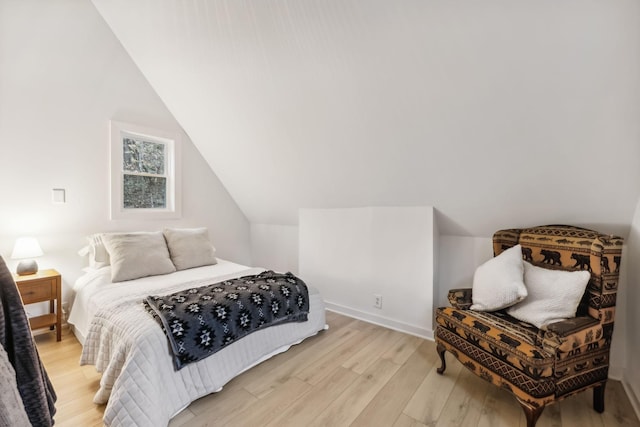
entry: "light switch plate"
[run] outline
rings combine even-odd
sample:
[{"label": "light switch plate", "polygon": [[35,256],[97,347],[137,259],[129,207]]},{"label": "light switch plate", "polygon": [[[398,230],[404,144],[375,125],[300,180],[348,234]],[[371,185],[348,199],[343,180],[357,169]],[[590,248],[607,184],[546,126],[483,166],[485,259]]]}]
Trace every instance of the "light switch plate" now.
[{"label": "light switch plate", "polygon": [[60,189],[56,188],[52,190],[52,199],[53,203],[58,204],[64,204],[66,201],[66,194],[65,189]]}]

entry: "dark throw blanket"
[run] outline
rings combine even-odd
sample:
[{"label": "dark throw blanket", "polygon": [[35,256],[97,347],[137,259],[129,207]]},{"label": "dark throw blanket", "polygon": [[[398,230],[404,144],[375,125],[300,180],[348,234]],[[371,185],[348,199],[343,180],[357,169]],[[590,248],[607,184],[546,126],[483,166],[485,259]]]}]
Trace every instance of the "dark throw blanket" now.
[{"label": "dark throw blanket", "polygon": [[19,292],[11,274],[1,256],[0,258],[0,343],[4,348],[15,371],[18,390],[31,425],[41,427],[45,427],[54,425],[53,416],[56,411],[55,405],[56,395],[45,369],[41,362],[29,326],[28,319]]},{"label": "dark throw blanket", "polygon": [[149,296],[143,302],[148,312],[159,322],[168,338],[174,357],[174,363],[177,370],[192,362],[200,360],[220,350],[226,346],[251,333],[264,328],[288,322],[306,322],[309,311],[309,299],[307,286],[303,281],[290,273],[282,274],[267,271],[258,275],[248,276],[178,292],[164,296]]}]

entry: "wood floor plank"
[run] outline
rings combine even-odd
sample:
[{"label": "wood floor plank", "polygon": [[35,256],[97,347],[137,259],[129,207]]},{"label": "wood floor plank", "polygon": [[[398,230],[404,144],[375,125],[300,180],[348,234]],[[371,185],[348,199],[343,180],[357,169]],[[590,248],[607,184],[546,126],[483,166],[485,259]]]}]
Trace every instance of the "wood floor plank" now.
[{"label": "wood floor plank", "polygon": [[482,413],[484,401],[484,397],[489,393],[492,386],[491,384],[465,369],[461,369],[460,373],[453,389],[435,425],[437,427],[453,426],[468,427],[474,427],[478,425],[478,421]]},{"label": "wood floor plank", "polygon": [[56,422],[55,425],[59,427],[74,427],[81,426],[86,427],[99,426],[103,426],[102,418],[104,413],[99,411],[93,410],[89,410],[68,418],[57,414],[56,414],[55,418]]},{"label": "wood floor plank", "polygon": [[376,395],[354,421],[352,425],[366,427],[374,425],[381,425],[390,426],[398,419],[407,403],[412,397],[436,362],[437,356],[434,343],[423,341],[423,343],[387,383]]},{"label": "wood floor plank", "polygon": [[231,417],[226,419],[224,423],[214,419],[211,423],[205,425],[226,425],[231,427],[236,426],[240,427],[264,425],[267,420],[271,420],[278,416],[303,396],[311,389],[310,385],[296,378],[290,378],[287,382],[259,401]]},{"label": "wood floor plank", "polygon": [[84,419],[86,418],[95,420],[97,422],[102,419],[104,412],[104,405],[95,405],[92,401],[92,395],[72,400],[66,400],[65,396],[58,396],[58,402],[65,402],[56,404],[57,413],[55,417],[56,421],[56,425],[65,423],[77,419]]},{"label": "wood floor plank", "polygon": [[187,408],[170,420],[168,427],[184,427],[192,425],[195,422],[196,416],[190,409],[191,408]]},{"label": "wood floor plank", "polygon": [[525,417],[520,405],[514,397],[509,393],[494,386],[489,388],[489,392],[486,396],[482,413],[477,423],[478,427],[511,427],[523,425]]},{"label": "wood floor plank", "polygon": [[[319,357],[319,354],[323,354],[323,351],[312,352],[311,349],[328,349],[333,348],[335,341],[340,339],[345,335],[349,335],[357,333],[354,329],[346,328],[340,328],[336,329],[332,329],[330,334],[328,331],[321,331],[314,336],[308,338],[302,343],[305,345],[295,345],[285,352],[279,354],[252,368],[251,372],[259,373],[261,375],[245,375],[245,373],[233,379],[225,388],[241,388],[246,386],[248,382],[256,382],[256,378],[260,378],[269,373],[275,369],[281,370],[294,369],[291,365],[299,366],[295,359],[305,359],[308,357]],[[263,394],[256,390],[256,395]],[[269,379],[263,382],[269,382]]]},{"label": "wood floor plank", "polygon": [[[306,369],[310,369],[313,364],[320,363],[328,358],[337,349],[357,339],[362,333],[352,328],[346,327],[335,331],[331,334],[326,334],[309,343],[313,345],[301,347],[299,352],[293,356],[284,353],[252,369],[251,375],[233,381],[232,387],[240,385],[257,397],[262,397],[271,392],[278,383],[286,382],[291,377],[298,376]],[[299,379],[305,380],[304,376]],[[257,368],[257,372],[252,371]]]},{"label": "wood floor plank", "polygon": [[352,356],[358,352],[361,347],[370,341],[370,337],[377,333],[384,333],[383,328],[370,324],[349,339],[343,341],[329,352],[323,355],[312,363],[308,365],[303,369],[297,370],[296,377],[312,385],[316,385],[326,377],[331,372],[336,368],[341,365]]},{"label": "wood floor plank", "polygon": [[[542,413],[537,423],[537,427],[562,427],[562,424],[560,408],[560,404],[553,404],[547,406]],[[527,426],[526,425],[526,420],[522,422],[523,427]]]},{"label": "wood floor plank", "polygon": [[462,367],[461,363],[450,363],[443,375],[438,374],[436,370],[438,366],[433,366],[412,398],[406,406],[403,412],[407,415],[415,419],[428,425],[435,424],[452,391]]},{"label": "wood floor plank", "polygon": [[326,309],[325,314],[325,319],[329,329],[335,330],[346,326],[352,323],[354,319],[337,313]]},{"label": "wood floor plank", "polygon": [[[425,342],[428,342],[422,338],[406,334],[402,334],[402,338],[395,345],[391,346],[382,354],[381,358],[389,360],[397,364],[404,364],[415,351],[419,347]],[[434,352],[435,350],[435,344],[434,346]]]},{"label": "wood floor plank", "polygon": [[404,414],[401,414],[393,425],[393,427],[427,427],[427,425],[420,422],[410,417],[403,413]]},{"label": "wood floor plank", "polygon": [[399,366],[387,360],[379,360],[360,376],[325,410],[308,426],[348,426],[357,418],[360,413],[398,370]]},{"label": "wood floor plank", "polygon": [[293,346],[288,350],[270,359],[251,369],[251,374],[245,373],[226,384],[225,389],[245,388],[256,396],[261,397],[271,392],[275,381],[282,383],[295,374],[311,360],[315,360],[330,352],[344,341],[348,341],[349,337],[358,333],[360,321],[331,312],[326,311],[326,319],[329,329],[325,331],[321,331],[316,335],[306,339],[303,343]]},{"label": "wood floor plank", "polygon": [[295,427],[309,425],[353,383],[359,377],[356,373],[341,367],[337,367],[334,372],[315,387],[312,393],[308,393],[267,424],[267,426],[278,427],[283,427],[288,426]]},{"label": "wood floor plank", "polygon": [[608,381],[605,390],[605,411],[601,415],[605,426],[620,427],[628,427],[632,426],[637,427],[636,419],[633,415],[634,411],[633,407],[627,396],[621,383],[617,381]]},{"label": "wood floor plank", "polygon": [[609,427],[604,424],[602,419],[598,413],[593,410],[590,402],[591,392],[585,392],[570,397],[560,402],[561,408],[562,427]]},{"label": "wood floor plank", "polygon": [[378,333],[370,340],[362,345],[359,350],[345,361],[342,366],[345,368],[350,369],[359,374],[361,374],[374,363],[379,359],[382,353],[391,346],[394,347],[400,340],[404,334],[399,332],[384,328],[381,329],[387,329]]},{"label": "wood floor plank", "polygon": [[[253,368],[233,380],[220,392],[206,396],[194,402],[170,422],[169,427],[252,425],[288,426],[331,425],[418,427],[431,426],[496,426],[525,427],[526,423],[520,406],[512,395],[476,377],[448,354],[448,367],[443,377],[434,372],[439,363],[433,342],[400,333],[331,312],[326,312],[330,328]],[[39,352],[58,395],[56,426],[101,426],[105,406],[93,404],[92,399],[97,390],[100,376],[92,366],[79,366],[81,346],[68,330],[63,329],[62,341],[56,343],[55,334],[47,333],[35,337]],[[599,414],[592,409],[592,392],[581,393],[546,408],[536,427],[640,427],[639,422],[621,384],[616,381],[609,381],[605,395],[605,413]],[[301,373],[313,382],[306,382],[296,376]]]},{"label": "wood floor plank", "polygon": [[54,375],[50,375],[49,377],[51,381],[55,388],[61,388],[65,390],[69,389],[71,385],[76,384],[80,382],[85,382],[84,380],[86,377],[81,369],[70,369],[70,367],[65,370],[53,371],[58,373]]},{"label": "wood floor plank", "polygon": [[221,392],[214,393],[197,400],[191,404],[188,408],[192,413],[201,418],[205,418],[214,414],[237,413],[242,412],[258,402],[257,398],[244,389],[237,389],[229,390],[223,389]]}]

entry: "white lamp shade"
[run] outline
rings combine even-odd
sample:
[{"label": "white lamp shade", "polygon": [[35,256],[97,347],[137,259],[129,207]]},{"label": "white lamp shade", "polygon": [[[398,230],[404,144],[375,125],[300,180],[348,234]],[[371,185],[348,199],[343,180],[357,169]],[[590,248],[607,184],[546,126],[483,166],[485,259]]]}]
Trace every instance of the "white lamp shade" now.
[{"label": "white lamp shade", "polygon": [[21,237],[16,240],[14,248],[11,257],[12,259],[16,259],[31,258],[42,256],[43,252],[36,238],[32,237]]}]

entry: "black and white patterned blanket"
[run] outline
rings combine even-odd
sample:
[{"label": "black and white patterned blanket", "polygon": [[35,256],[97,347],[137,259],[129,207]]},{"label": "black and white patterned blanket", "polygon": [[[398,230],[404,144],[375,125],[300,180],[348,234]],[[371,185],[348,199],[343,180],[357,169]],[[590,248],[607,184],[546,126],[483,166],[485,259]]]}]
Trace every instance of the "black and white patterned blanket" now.
[{"label": "black and white patterned blanket", "polygon": [[174,357],[174,363],[177,370],[192,362],[200,360],[218,351],[239,339],[253,332],[266,327],[288,322],[306,322],[309,311],[309,299],[307,286],[302,280],[290,273],[281,274],[267,271],[260,274],[238,278],[178,292],[164,296],[148,296],[143,302],[147,311],[158,321],[168,338]]}]

